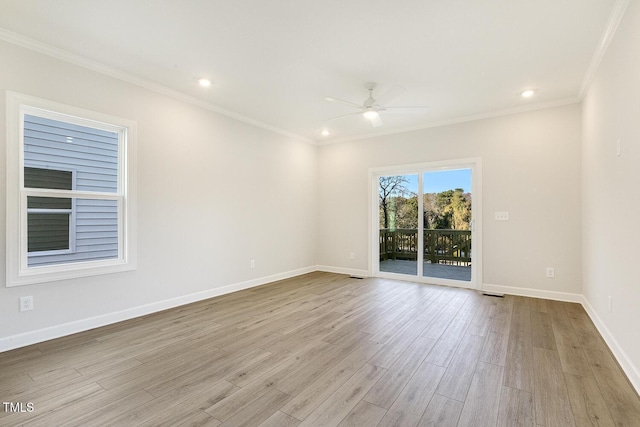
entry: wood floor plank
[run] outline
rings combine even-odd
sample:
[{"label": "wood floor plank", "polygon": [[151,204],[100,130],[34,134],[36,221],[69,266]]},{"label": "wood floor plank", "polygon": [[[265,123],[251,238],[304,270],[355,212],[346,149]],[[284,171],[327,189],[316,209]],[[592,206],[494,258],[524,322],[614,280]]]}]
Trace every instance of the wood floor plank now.
[{"label": "wood floor plank", "polygon": [[437,388],[436,393],[442,396],[451,398],[460,401],[464,401],[473,378],[480,354],[484,344],[484,338],[474,335],[466,335],[457,350],[456,353]]},{"label": "wood floor plank", "polygon": [[0,394],[2,401],[33,402],[36,411],[24,413],[0,410],[0,426],[100,425],[183,426],[254,425],[283,427],[301,425],[430,426],[572,426],[636,426],[640,417],[640,399],[582,306],[578,304],[507,295],[494,299],[474,290],[373,278],[359,280],[333,273],[315,272],[179,307],[0,354]]},{"label": "wood floor plank", "polygon": [[297,427],[300,423],[300,421],[293,417],[280,411],[276,411],[276,412],[258,426],[259,427]]},{"label": "wood floor plank", "polygon": [[513,297],[509,295],[506,295],[500,298],[496,298],[496,307],[494,311],[493,321],[490,327],[490,332],[492,332],[504,335],[509,335],[511,324],[511,320],[513,308]]},{"label": "wood floor plank", "polygon": [[375,365],[367,364],[359,370],[345,383],[304,419],[300,427],[310,426],[314,427],[321,426],[337,426],[348,415],[376,381],[383,375],[386,370]]},{"label": "wood floor plank", "polygon": [[424,337],[418,337],[400,356],[398,359],[378,382],[374,385],[364,398],[365,401],[386,409],[389,409],[410,379],[429,353],[436,340]]},{"label": "wood floor plank", "polygon": [[254,400],[287,379],[290,374],[308,363],[320,354],[322,354],[331,346],[321,341],[305,347],[303,351],[287,357],[272,370],[265,375],[258,378],[243,387],[236,392],[205,409],[205,411],[217,419],[225,421],[235,413],[250,404]]},{"label": "wood floor plank", "polygon": [[55,411],[71,406],[84,399],[88,399],[94,395],[104,392],[104,389],[94,382],[73,389],[63,393],[52,395],[32,395],[27,399],[11,399],[8,401],[27,402],[37,403],[37,411],[22,413],[13,413],[2,411],[0,413],[0,425],[5,425],[16,424],[21,424],[27,421],[35,420],[39,418],[46,418]]},{"label": "wood floor plank", "polygon": [[186,399],[181,399],[178,406],[170,406],[157,409],[153,417],[139,423],[140,426],[151,427],[171,427],[179,424],[184,421],[185,414],[204,414],[197,418],[207,423],[217,422],[219,425],[221,422],[212,418],[210,414],[206,414],[204,410],[223,400],[240,389],[227,381],[221,381],[213,385],[203,381],[207,388],[205,391],[197,392],[190,394]]},{"label": "wood floor plank", "polygon": [[532,345],[535,347],[556,350],[556,340],[553,331],[550,315],[545,312],[531,311],[531,319]]},{"label": "wood floor plank", "polygon": [[612,427],[615,426],[603,397],[595,380],[591,378],[569,374],[565,374],[565,379],[567,386],[573,414],[577,425],[582,426]]},{"label": "wood floor plank", "polygon": [[503,367],[482,362],[478,362],[464,405],[460,418],[459,424],[466,426],[482,426],[495,425],[497,421],[504,371]]},{"label": "wood floor plank", "polygon": [[580,376],[593,378],[593,374],[590,367],[584,351],[581,347],[558,344],[557,348],[561,363],[563,372],[578,375]]},{"label": "wood floor plank", "polygon": [[278,389],[290,395],[298,395],[310,385],[322,376],[326,376],[328,371],[335,370],[335,367],[346,360],[359,360],[362,365],[367,362],[370,357],[381,348],[381,346],[370,342],[369,339],[370,335],[357,332],[333,345],[331,349],[321,356],[294,371],[290,372],[287,378],[278,384]]},{"label": "wood floor plank", "polygon": [[514,301],[509,340],[507,351],[507,359],[505,365],[505,369],[504,386],[526,391],[533,393],[534,389],[533,344],[532,346],[530,315],[530,307],[525,298],[521,297],[513,297]]},{"label": "wood floor plank", "polygon": [[591,368],[603,398],[610,412],[612,418],[615,423],[620,426],[634,425],[640,418],[640,398],[629,385],[628,379],[623,375],[618,365],[611,356],[609,350],[598,350],[594,349],[585,352]]},{"label": "wood floor plank", "polygon": [[178,424],[174,424],[175,426],[180,427],[215,427],[220,426],[221,422],[215,419],[208,414],[201,412],[195,412],[197,413],[191,414],[184,419],[180,420]]},{"label": "wood floor plank", "polygon": [[471,320],[468,328],[465,333],[481,336],[486,336],[490,330],[492,324],[496,306],[496,302],[494,298],[488,296],[484,296],[481,301],[481,304]]},{"label": "wood floor plank", "polygon": [[342,421],[337,427],[369,427],[377,425],[387,412],[385,409],[365,401],[361,400],[347,416]]},{"label": "wood floor plank", "polygon": [[420,334],[429,322],[427,321],[417,319],[407,323],[407,326],[391,340],[385,344],[383,348],[372,358],[371,363],[384,368],[390,368],[397,359],[405,350]]},{"label": "wood floor plank", "polygon": [[[322,375],[300,392],[289,402],[282,409],[282,411],[301,420],[305,419],[333,393],[338,389],[362,368],[380,348],[381,344],[369,342],[354,351]],[[378,371],[382,375],[386,370]]]},{"label": "wood floor plank", "polygon": [[463,407],[463,403],[437,394],[434,394],[421,419],[417,427],[454,427],[458,425],[459,418]]},{"label": "wood floor plank", "polygon": [[378,425],[378,427],[385,427],[394,426],[398,427],[407,426],[415,426],[421,419],[433,396],[435,391],[445,372],[444,368],[433,365],[423,362],[414,375],[409,383],[405,387],[392,406],[390,407],[385,416]]},{"label": "wood floor plank", "polygon": [[548,303],[550,308],[549,312],[551,319],[554,336],[556,340],[556,345],[577,346],[579,345],[575,330],[572,325],[566,309],[567,303],[556,301],[549,301]]},{"label": "wood floor plank", "polygon": [[254,401],[250,405],[239,411],[221,425],[225,427],[249,427],[258,425],[275,413],[278,409],[290,399],[290,396],[275,389],[271,389]]},{"label": "wood floor plank", "polygon": [[505,366],[507,355],[509,336],[507,335],[494,332],[489,332],[481,353],[479,360],[483,362],[501,366]]},{"label": "wood floor plank", "polygon": [[535,404],[536,424],[543,426],[575,426],[575,422],[570,403],[568,392],[565,383],[561,365],[557,351],[539,348],[534,348],[535,386]]},{"label": "wood floor plank", "polygon": [[500,427],[531,427],[535,426],[535,419],[533,395],[532,393],[503,386],[500,398],[500,402],[497,425]]},{"label": "wood floor plank", "polygon": [[48,427],[54,425],[77,426],[93,426],[109,424],[110,420],[117,417],[123,411],[127,411],[136,407],[141,406],[153,400],[153,396],[143,390],[141,390],[129,395],[121,395],[117,393],[102,393],[91,396],[83,400],[73,407],[68,406],[60,410],[54,411],[46,417],[39,418],[22,424],[25,426],[34,427],[39,426]]},{"label": "wood floor plank", "polygon": [[[436,365],[444,367],[448,367],[459,345],[459,340],[450,340],[441,338],[436,342],[431,350],[427,356],[426,362]],[[425,336],[420,338],[426,338]]]}]

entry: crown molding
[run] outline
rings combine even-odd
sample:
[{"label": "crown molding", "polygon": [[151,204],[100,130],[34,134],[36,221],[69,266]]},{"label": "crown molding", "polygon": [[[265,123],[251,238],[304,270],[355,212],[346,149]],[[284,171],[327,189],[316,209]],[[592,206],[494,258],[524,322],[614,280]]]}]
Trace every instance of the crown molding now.
[{"label": "crown molding", "polygon": [[175,90],[154,82],[109,66],[73,53],[27,37],[0,27],[0,40],[76,65],[126,82],[175,99],[231,118],[308,144],[317,145],[316,141],[262,122],[247,117],[229,110],[224,109],[213,104]]},{"label": "crown molding", "polygon": [[617,1],[609,17],[608,22],[599,44],[594,53],[589,66],[581,84],[578,96],[581,101],[583,99],[605,55],[609,45],[614,36],[617,29],[624,15],[630,0],[617,0]]}]

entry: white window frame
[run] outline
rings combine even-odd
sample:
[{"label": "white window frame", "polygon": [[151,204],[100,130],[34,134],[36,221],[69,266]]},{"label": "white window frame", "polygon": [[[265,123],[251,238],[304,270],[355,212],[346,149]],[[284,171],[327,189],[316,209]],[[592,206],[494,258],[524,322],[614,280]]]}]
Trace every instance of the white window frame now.
[{"label": "white window frame", "polygon": [[[136,268],[136,143],[136,122],[56,102],[7,91],[6,95],[7,105],[7,214],[6,233],[7,275],[6,286],[10,287],[133,270]],[[119,137],[118,158],[118,184],[116,193],[69,190],[43,189],[24,188],[24,114],[33,115],[118,133]],[[118,204],[118,257],[110,259],[72,262],[41,266],[28,267],[27,224],[27,196],[54,197],[112,200],[116,200]]]},{"label": "white window frame", "polygon": [[[66,210],[58,209],[47,209],[27,208],[27,214],[32,213],[56,214],[69,213],[69,249],[29,252],[27,253],[28,257],[35,257],[68,254],[75,253],[76,249],[76,198],[71,198],[71,209]],[[28,164],[24,164],[25,167],[60,171],[71,172],[72,176],[72,190],[76,191],[76,180],[77,170],[70,168],[51,167]]]}]

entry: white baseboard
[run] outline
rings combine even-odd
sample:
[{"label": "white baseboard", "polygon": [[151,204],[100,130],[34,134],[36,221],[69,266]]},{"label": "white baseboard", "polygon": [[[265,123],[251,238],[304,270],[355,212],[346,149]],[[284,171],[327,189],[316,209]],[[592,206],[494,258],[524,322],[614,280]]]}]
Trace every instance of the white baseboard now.
[{"label": "white baseboard", "polygon": [[532,297],[569,302],[580,303],[583,307],[605,341],[616,359],[636,391],[640,394],[640,372],[637,367],[626,354],[586,298],[581,294],[576,294],[525,288],[521,288],[497,285],[483,284],[483,290],[487,291],[513,295]]},{"label": "white baseboard", "polygon": [[329,266],[323,265],[317,265],[317,271],[327,272],[340,274],[344,274],[352,276],[361,277],[366,278],[364,277],[369,277],[369,273],[367,270],[353,269],[338,267]]},{"label": "white baseboard", "polygon": [[530,288],[523,288],[489,284],[484,283],[481,290],[484,291],[530,297],[546,299],[569,302],[583,303],[584,299],[583,295],[579,294],[542,290]]},{"label": "white baseboard", "polygon": [[614,356],[638,394],[640,394],[640,371],[638,368],[627,355],[601,319],[588,300],[584,296],[581,302],[587,313],[603,338],[606,342]]},{"label": "white baseboard", "polygon": [[169,299],[127,309],[120,311],[83,319],[11,336],[0,338],[0,352],[6,351],[85,331],[99,327],[142,316],[183,305],[230,293],[250,288],[316,271],[318,270],[316,266],[312,266],[286,272],[207,290]]}]

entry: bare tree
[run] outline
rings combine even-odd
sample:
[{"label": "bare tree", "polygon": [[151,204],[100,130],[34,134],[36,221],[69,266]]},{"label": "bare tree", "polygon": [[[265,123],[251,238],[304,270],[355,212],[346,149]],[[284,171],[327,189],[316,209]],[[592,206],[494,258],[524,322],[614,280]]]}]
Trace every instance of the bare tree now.
[{"label": "bare tree", "polygon": [[383,228],[389,228],[389,206],[392,196],[414,195],[406,186],[409,181],[403,176],[384,176],[379,178],[379,196],[380,208],[383,214]]}]

